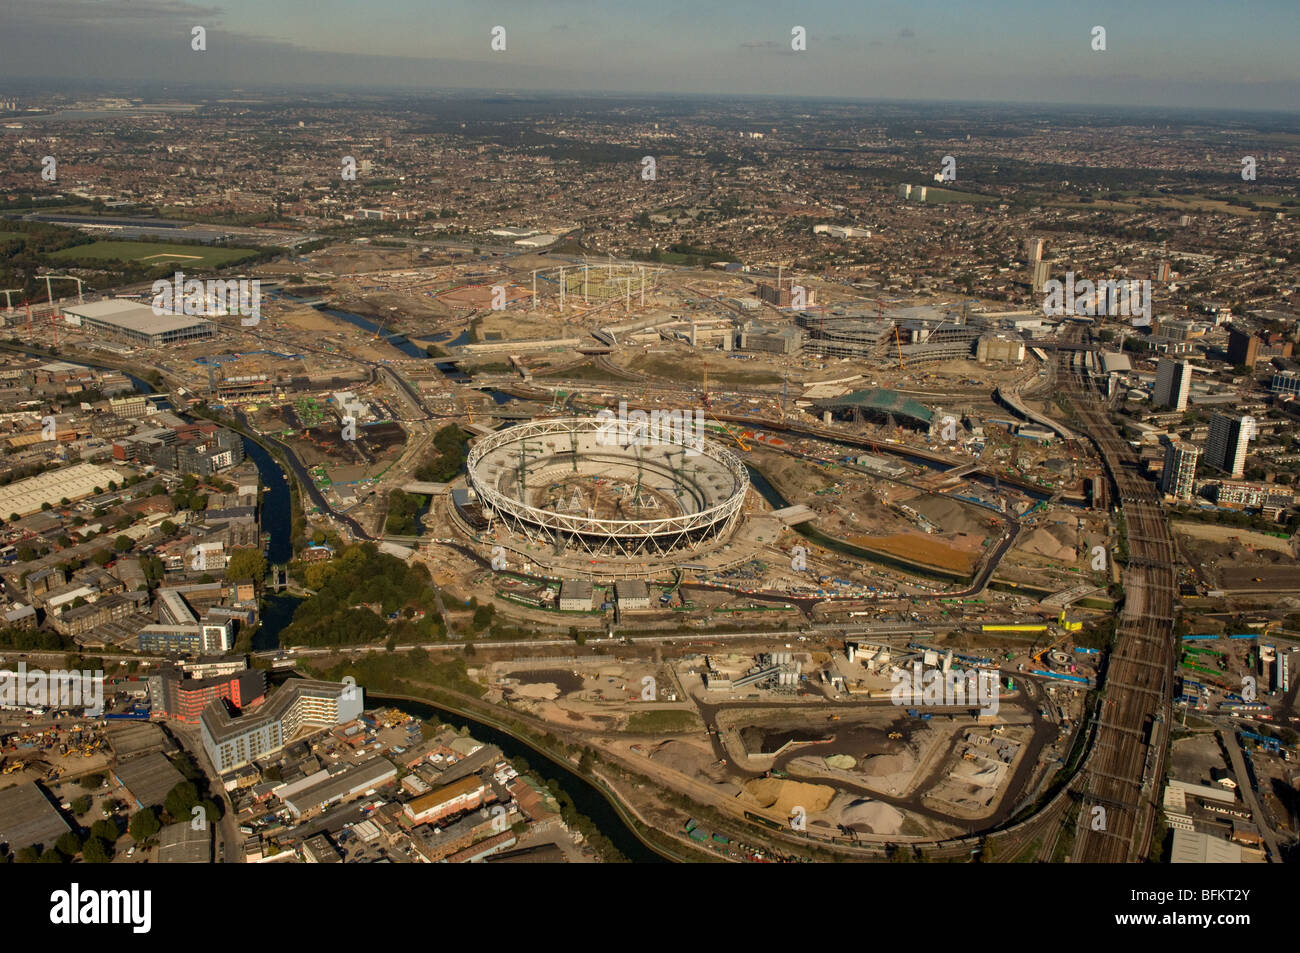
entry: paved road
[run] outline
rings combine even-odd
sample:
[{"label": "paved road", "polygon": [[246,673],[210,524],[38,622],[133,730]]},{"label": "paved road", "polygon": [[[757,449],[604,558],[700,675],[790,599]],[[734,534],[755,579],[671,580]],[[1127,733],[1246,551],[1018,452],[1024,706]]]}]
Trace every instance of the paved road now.
[{"label": "paved road", "polygon": [[1266,819],[1267,815],[1263,812],[1256,796],[1253,774],[1249,771],[1237,732],[1228,728],[1219,731],[1220,738],[1230,757],[1234,774],[1246,806],[1251,812],[1256,825],[1267,845],[1271,862],[1280,862],[1282,856],[1276,836]]}]

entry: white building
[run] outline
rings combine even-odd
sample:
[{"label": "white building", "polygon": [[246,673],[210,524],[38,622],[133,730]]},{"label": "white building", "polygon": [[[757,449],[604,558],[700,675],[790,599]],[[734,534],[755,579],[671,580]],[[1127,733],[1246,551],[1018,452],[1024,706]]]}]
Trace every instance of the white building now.
[{"label": "white building", "polygon": [[1196,467],[1200,454],[1199,448],[1181,441],[1173,441],[1166,449],[1160,485],[1162,492],[1182,502],[1191,501],[1194,492]]}]

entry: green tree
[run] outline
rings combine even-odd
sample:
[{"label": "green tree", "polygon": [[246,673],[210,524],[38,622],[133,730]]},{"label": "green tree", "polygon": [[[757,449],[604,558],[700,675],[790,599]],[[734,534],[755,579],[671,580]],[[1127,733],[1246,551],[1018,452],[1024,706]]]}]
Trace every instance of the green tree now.
[{"label": "green tree", "polygon": [[56,849],[68,859],[75,857],[81,851],[82,845],[79,837],[73,831],[67,831],[58,838],[55,845]]},{"label": "green tree", "polygon": [[86,863],[97,864],[102,864],[111,862],[113,852],[111,846],[100,838],[91,836],[82,848],[82,858]]},{"label": "green tree", "polygon": [[265,556],[262,551],[254,548],[238,548],[231,551],[226,570],[227,578],[232,580],[251,579],[259,583],[265,578],[267,571],[267,565]]},{"label": "green tree", "polygon": [[200,799],[195,785],[189,781],[183,781],[174,786],[165,798],[164,805],[167,814],[175,821],[187,820],[191,815],[192,808],[198,804]]},{"label": "green tree", "polygon": [[123,534],[116,537],[112,546],[117,552],[122,553],[129,551],[134,545],[133,540],[128,536]]},{"label": "green tree", "polygon": [[160,823],[153,809],[147,808],[138,812],[131,817],[128,827],[129,834],[136,842],[142,842],[157,834],[160,829]]}]

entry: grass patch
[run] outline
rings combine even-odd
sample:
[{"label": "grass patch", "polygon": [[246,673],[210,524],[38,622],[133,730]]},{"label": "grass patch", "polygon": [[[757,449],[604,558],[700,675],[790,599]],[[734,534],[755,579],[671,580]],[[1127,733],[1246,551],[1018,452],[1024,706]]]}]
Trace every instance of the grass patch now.
[{"label": "grass patch", "polygon": [[[637,371],[677,381],[703,384],[704,364],[698,361],[684,360],[677,358],[650,358],[636,362]],[[710,366],[708,375],[709,385],[744,384],[751,385],[781,383],[782,377],[774,372],[740,367],[733,370]]]},{"label": "grass patch", "polygon": [[625,380],[596,365],[589,363],[584,363],[568,367],[551,370],[534,376],[538,378],[551,378],[587,381],[616,382]]},{"label": "grass patch", "polygon": [[702,724],[693,712],[678,710],[656,710],[635,713],[631,716],[625,730],[629,732],[644,733],[676,733],[702,729]]},{"label": "grass patch", "polygon": [[174,243],[104,240],[85,245],[74,246],[51,253],[48,258],[66,261],[129,261],[151,266],[174,266],[182,270],[189,268],[212,268],[240,261],[258,254],[255,249],[172,244]]},{"label": "grass patch", "polygon": [[[1000,197],[969,193],[928,186],[925,202],[918,204],[964,202],[964,203],[985,204],[1003,201]],[[917,201],[917,187],[913,186],[913,201]]]}]

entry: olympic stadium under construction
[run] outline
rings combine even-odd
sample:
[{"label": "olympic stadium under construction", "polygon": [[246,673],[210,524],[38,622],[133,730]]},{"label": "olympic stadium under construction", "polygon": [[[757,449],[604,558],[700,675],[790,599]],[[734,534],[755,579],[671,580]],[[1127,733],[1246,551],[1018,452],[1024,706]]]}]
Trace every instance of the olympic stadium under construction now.
[{"label": "olympic stadium under construction", "polygon": [[456,504],[462,518],[470,526],[499,523],[518,539],[547,544],[558,554],[573,552],[610,559],[651,559],[702,548],[732,532],[745,499],[750,477],[742,461],[733,452],[709,440],[676,432],[629,440],[597,416],[538,420],[508,428],[477,441],[467,460],[468,493]]}]

